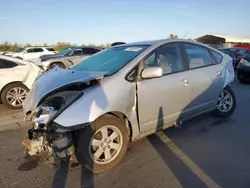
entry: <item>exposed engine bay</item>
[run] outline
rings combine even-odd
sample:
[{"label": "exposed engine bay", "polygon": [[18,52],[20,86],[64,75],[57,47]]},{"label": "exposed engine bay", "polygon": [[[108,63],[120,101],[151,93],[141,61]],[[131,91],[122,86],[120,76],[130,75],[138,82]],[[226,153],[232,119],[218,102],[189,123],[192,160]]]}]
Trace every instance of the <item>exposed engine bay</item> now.
[{"label": "exposed engine bay", "polygon": [[[48,152],[52,159],[52,163],[56,164],[57,159],[65,160],[70,158],[75,151],[74,142],[77,132],[74,130],[65,128],[52,121],[61,114],[66,108],[72,104],[83,95],[83,90],[98,83],[98,80],[93,80],[86,83],[71,84],[66,87],[56,90],[49,94],[45,97],[38,103],[39,105],[35,110],[31,110],[26,112],[25,117],[26,122],[32,122],[32,127],[29,131],[23,142],[24,147],[25,146],[27,155],[39,157],[44,152]],[[74,128],[78,128],[77,126]]]}]

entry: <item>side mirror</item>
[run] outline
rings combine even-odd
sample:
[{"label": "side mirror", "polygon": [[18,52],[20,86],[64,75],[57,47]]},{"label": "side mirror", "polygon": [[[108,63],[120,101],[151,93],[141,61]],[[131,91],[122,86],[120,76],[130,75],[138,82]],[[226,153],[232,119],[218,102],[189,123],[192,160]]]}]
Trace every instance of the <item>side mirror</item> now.
[{"label": "side mirror", "polygon": [[145,78],[154,78],[161,77],[163,75],[163,71],[161,67],[149,67],[145,68],[142,72],[142,77]]}]

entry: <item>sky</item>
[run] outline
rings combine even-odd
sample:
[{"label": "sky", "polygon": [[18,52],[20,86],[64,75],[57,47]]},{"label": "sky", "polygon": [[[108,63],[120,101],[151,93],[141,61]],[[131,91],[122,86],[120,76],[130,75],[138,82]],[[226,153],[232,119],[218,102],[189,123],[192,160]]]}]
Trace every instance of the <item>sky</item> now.
[{"label": "sky", "polygon": [[122,1],[120,0],[0,0],[0,43],[7,41],[12,43],[16,42],[20,44],[41,44],[45,43],[50,44],[54,44],[60,41],[78,44],[104,44],[118,41],[129,42],[167,38],[172,33],[180,37],[191,38],[195,38],[207,34],[216,34],[228,36],[234,36],[250,38],[250,0],[238,0],[234,2],[230,0],[129,0]]}]

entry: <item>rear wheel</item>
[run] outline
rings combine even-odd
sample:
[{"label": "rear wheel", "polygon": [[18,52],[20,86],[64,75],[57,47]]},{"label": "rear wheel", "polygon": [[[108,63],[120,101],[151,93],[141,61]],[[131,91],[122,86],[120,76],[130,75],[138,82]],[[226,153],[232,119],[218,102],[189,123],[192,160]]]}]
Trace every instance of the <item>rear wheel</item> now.
[{"label": "rear wheel", "polygon": [[236,98],[232,90],[229,86],[228,86],[224,88],[220,94],[218,100],[217,99],[216,111],[215,109],[214,114],[216,117],[223,118],[229,116],[233,113],[236,107]]},{"label": "rear wheel", "polygon": [[64,64],[60,62],[56,62],[52,63],[49,67],[49,69],[51,69],[57,66],[64,69],[66,68]]},{"label": "rear wheel", "polygon": [[18,109],[22,108],[23,102],[25,99],[27,95],[29,90],[26,86],[21,83],[14,83],[10,84],[4,88],[1,94],[1,100],[3,104],[10,108],[14,109]]},{"label": "rear wheel", "polygon": [[128,131],[125,124],[123,120],[111,115],[106,115],[98,119],[89,126],[84,129],[80,131],[75,144],[76,146],[76,157],[81,164],[88,169],[96,173],[101,173],[110,169],[116,166],[122,159],[126,153],[129,141]]}]

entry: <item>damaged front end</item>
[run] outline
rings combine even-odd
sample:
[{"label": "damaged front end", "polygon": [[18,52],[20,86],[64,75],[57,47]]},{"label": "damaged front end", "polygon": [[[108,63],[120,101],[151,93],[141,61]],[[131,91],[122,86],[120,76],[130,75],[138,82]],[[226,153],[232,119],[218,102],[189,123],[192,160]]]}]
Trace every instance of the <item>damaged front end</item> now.
[{"label": "damaged front end", "polygon": [[[55,162],[55,158],[63,159],[67,159],[71,157],[75,150],[74,143],[78,127],[73,125],[70,129],[54,122],[55,119],[66,109],[83,95],[83,90],[98,83],[103,73],[85,73],[69,70],[61,69],[57,67],[45,73],[35,81],[29,94],[24,103],[25,118],[26,122],[31,122],[32,127],[28,132],[23,142],[26,149],[27,154],[39,157],[44,152],[49,152]],[[71,119],[75,117],[67,117]]]},{"label": "damaged front end", "polygon": [[36,156],[38,157],[44,152],[48,152],[51,156],[60,158],[61,159],[66,159],[70,157],[74,152],[74,143],[75,133],[74,131],[65,129],[61,126],[52,121],[65,109],[80,97],[82,96],[82,91],[63,91],[50,96],[33,112],[27,113],[26,117],[26,121],[32,121],[32,128],[28,130],[28,134],[25,138],[23,143],[26,148],[27,153],[32,156]]}]

